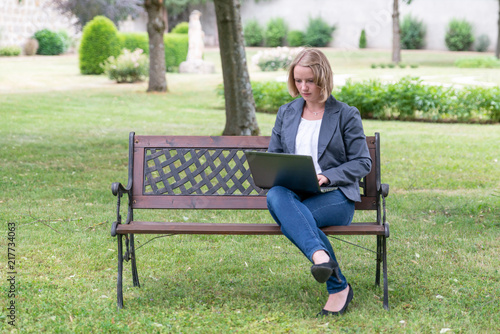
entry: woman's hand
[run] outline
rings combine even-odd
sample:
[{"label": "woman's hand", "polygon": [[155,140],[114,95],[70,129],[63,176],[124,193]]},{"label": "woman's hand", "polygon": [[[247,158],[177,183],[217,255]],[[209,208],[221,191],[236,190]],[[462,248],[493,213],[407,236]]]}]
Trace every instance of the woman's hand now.
[{"label": "woman's hand", "polygon": [[325,176],[321,174],[317,174],[318,181],[320,186],[324,184],[328,184],[329,183],[329,179]]}]

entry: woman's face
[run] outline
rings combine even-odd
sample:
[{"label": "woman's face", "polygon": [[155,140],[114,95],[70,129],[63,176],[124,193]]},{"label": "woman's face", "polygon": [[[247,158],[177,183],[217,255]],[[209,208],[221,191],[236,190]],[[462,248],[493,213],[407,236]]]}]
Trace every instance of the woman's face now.
[{"label": "woman's face", "polygon": [[319,103],[321,99],[321,89],[314,82],[314,77],[313,72],[311,68],[298,65],[296,65],[293,72],[294,74],[294,79],[296,87],[299,93],[304,99],[306,102]]}]

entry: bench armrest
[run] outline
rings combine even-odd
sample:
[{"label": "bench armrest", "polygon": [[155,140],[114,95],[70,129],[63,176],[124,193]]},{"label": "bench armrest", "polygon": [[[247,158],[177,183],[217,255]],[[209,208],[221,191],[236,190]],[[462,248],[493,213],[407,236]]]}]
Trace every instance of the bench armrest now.
[{"label": "bench armrest", "polygon": [[387,184],[381,184],[381,193],[384,198],[388,196],[389,192],[389,185]]},{"label": "bench armrest", "polygon": [[[386,198],[389,194],[389,184],[381,184],[380,189],[380,190],[382,197],[382,203],[383,215],[383,219],[382,223],[385,225],[387,225],[388,224],[386,220],[386,204],[385,200]],[[388,231],[387,229],[387,235],[386,235],[388,238]]]},{"label": "bench armrest", "polygon": [[111,186],[111,190],[114,196],[116,196],[120,195],[120,197],[125,193],[129,194],[130,196],[130,190],[128,187],[124,187],[121,183],[117,182],[113,182]]},{"label": "bench armrest", "polygon": [[[116,236],[116,229],[118,224],[121,224],[122,220],[122,218],[120,212],[121,198],[123,194],[127,194],[129,199],[129,203],[130,203],[131,195],[131,187],[127,186],[128,187],[124,187],[121,183],[117,182],[113,182],[111,186],[111,190],[114,196],[117,196],[117,215],[116,222],[115,220],[112,224],[111,231],[111,236]],[[130,217],[130,206],[129,209],[128,217]]]}]

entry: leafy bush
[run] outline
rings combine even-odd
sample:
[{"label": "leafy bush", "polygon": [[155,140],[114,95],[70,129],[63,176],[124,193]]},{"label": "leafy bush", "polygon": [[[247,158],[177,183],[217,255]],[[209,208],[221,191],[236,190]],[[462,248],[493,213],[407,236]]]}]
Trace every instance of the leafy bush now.
[{"label": "leafy bush", "polygon": [[117,36],[118,36],[119,41],[121,49],[126,49],[130,50],[141,49],[147,54],[149,53],[149,38],[147,33],[142,33],[138,32],[134,33],[130,32],[118,32]]},{"label": "leafy bush", "polygon": [[[450,122],[500,122],[500,87],[472,87],[460,88],[426,85],[417,77],[406,77],[394,83],[382,83],[377,80],[372,80],[356,83],[349,81],[339,89],[335,90],[334,94],[337,99],[358,108],[363,118],[410,120],[443,121]],[[276,113],[279,107],[291,100],[286,83],[272,82],[251,82],[257,110],[267,112]]]},{"label": "leafy bush", "polygon": [[57,32],[57,34],[61,40],[63,44],[63,53],[67,52],[71,47],[73,44],[73,38],[69,36],[69,35],[66,30],[61,30]]},{"label": "leafy bush", "polygon": [[476,122],[500,122],[500,87],[487,88],[481,87],[469,87],[462,89],[438,86],[424,85],[419,78],[406,77],[395,83],[383,84],[376,80],[371,80],[359,83],[347,82],[335,96],[340,100],[358,108],[363,118],[414,120]]},{"label": "leafy bush", "polygon": [[285,69],[291,62],[295,56],[302,48],[291,49],[287,47],[276,47],[278,48],[268,49],[259,52],[252,57],[252,62],[256,65],[263,71],[276,71],[280,69]]},{"label": "leafy bush", "polygon": [[304,37],[305,36],[304,32],[297,30],[293,30],[288,33],[287,39],[289,46],[294,47],[304,46]]},{"label": "leafy bush", "polygon": [[445,42],[447,46],[450,51],[466,51],[470,49],[474,41],[473,29],[470,23],[464,19],[463,20],[453,19],[449,22],[445,37]]},{"label": "leafy bush", "polygon": [[260,112],[271,113],[277,113],[278,108],[282,105],[287,103],[293,100],[288,91],[287,85],[285,82],[270,81],[266,82],[252,82],[251,84],[254,98],[256,106],[256,110]]},{"label": "leafy bush", "polygon": [[182,62],[186,60],[188,51],[188,34],[178,34],[170,33],[164,35],[165,52],[165,56],[166,68],[167,72],[171,72],[175,70],[180,64]]},{"label": "leafy bush", "polygon": [[367,46],[366,33],[364,29],[363,28],[360,35],[359,44],[359,48],[362,49],[366,48]]},{"label": "leafy bush", "polygon": [[36,32],[35,31],[34,38],[38,40],[39,46],[36,54],[43,55],[58,55],[64,52],[64,45],[62,40],[60,36],[55,32],[51,31],[47,29],[43,29]]},{"label": "leafy bush", "polygon": [[245,44],[248,46],[261,46],[263,42],[264,37],[264,33],[263,29],[260,25],[257,20],[250,20],[248,21],[247,21],[244,27],[244,36]]},{"label": "leafy bush", "polygon": [[319,18],[310,18],[305,34],[304,39],[305,44],[310,46],[317,47],[324,47],[333,39],[332,34],[336,28],[335,25],[331,26],[322,19],[323,18],[317,17]]},{"label": "leafy bush", "polygon": [[21,48],[17,46],[6,46],[4,47],[0,47],[0,56],[19,56],[21,53]]},{"label": "leafy bush", "polygon": [[475,50],[479,52],[486,52],[490,44],[490,40],[488,36],[484,34],[483,34],[479,36],[476,42]]},{"label": "leafy bush", "polygon": [[26,42],[24,46],[24,53],[25,55],[30,56],[35,55],[38,49],[39,45],[38,41],[34,38],[29,38]]},{"label": "leafy bush", "polygon": [[275,47],[284,45],[286,39],[288,28],[285,22],[282,18],[274,18],[269,21],[266,27],[265,34],[265,45],[269,47]]},{"label": "leafy bush", "polygon": [[148,76],[149,70],[149,61],[147,56],[142,49],[136,49],[133,53],[126,49],[125,48],[118,57],[110,56],[102,65],[104,72],[110,79],[115,80],[119,83],[127,82],[131,83],[144,80]]},{"label": "leafy bush", "polygon": [[178,34],[188,34],[189,27],[189,23],[187,22],[179,22],[171,31],[171,33]]},{"label": "leafy bush", "polygon": [[419,20],[415,18],[410,15],[404,16],[401,26],[401,33],[400,37],[401,43],[401,47],[404,49],[421,49],[424,47],[425,43],[426,28],[423,21]]},{"label": "leafy bush", "polygon": [[83,74],[103,74],[103,69],[100,65],[111,56],[117,56],[121,53],[120,42],[117,35],[117,29],[113,22],[104,16],[97,16],[92,20],[86,24],[83,30],[81,42],[79,50],[80,72]]},{"label": "leafy bush", "polygon": [[469,57],[467,58],[461,58],[456,60],[455,62],[455,66],[461,68],[500,68],[500,60],[494,57]]},{"label": "leafy bush", "polygon": [[[287,85],[285,82],[271,81],[265,82],[251,82],[253,94],[257,111],[267,113],[277,113],[279,107],[293,100],[288,91]],[[216,90],[217,95],[224,98],[224,89],[223,84],[220,84]]]}]

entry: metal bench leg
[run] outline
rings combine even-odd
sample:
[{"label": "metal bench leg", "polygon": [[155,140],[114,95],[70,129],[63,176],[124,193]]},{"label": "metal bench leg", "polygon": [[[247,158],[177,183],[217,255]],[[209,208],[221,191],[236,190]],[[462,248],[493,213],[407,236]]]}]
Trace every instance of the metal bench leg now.
[{"label": "metal bench leg", "polygon": [[136,287],[140,287],[140,285],[137,268],[136,262],[135,251],[134,240],[134,236],[132,233],[130,236],[130,250],[131,266],[133,281],[133,286]]},{"label": "metal bench leg", "polygon": [[382,258],[382,236],[378,235],[377,236],[377,242],[376,261],[376,277],[375,284],[378,286],[380,286],[380,273]]},{"label": "metal bench leg", "polygon": [[123,303],[123,291],[122,286],[123,264],[123,250],[122,235],[117,235],[118,249],[118,265],[117,286],[117,305],[118,309],[124,308]]},{"label": "metal bench leg", "polygon": [[385,310],[389,310],[389,306],[388,287],[388,283],[387,262],[387,252],[386,241],[387,237],[383,236],[382,241],[383,261],[383,266],[384,286],[384,294],[383,305]]}]

